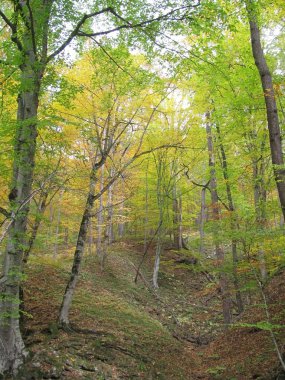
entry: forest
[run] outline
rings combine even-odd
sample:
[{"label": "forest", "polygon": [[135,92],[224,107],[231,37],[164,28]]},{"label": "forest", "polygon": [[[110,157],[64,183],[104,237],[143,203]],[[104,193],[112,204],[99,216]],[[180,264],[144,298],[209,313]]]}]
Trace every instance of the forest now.
[{"label": "forest", "polygon": [[285,376],[285,169],[284,154],[285,108],[285,0],[56,0],[0,0],[0,368],[0,379],[44,379],[247,380],[283,380]]}]

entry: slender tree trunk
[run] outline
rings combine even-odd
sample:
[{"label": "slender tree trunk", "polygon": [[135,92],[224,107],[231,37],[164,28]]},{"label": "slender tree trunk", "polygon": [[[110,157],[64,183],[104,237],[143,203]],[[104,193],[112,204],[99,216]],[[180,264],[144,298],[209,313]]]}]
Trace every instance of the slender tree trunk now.
[{"label": "slender tree trunk", "polygon": [[156,289],[160,288],[159,287],[158,282],[158,278],[160,263],[160,259],[162,248],[162,239],[159,230],[157,241],[155,259],[153,273],[153,287]]},{"label": "slender tree trunk", "polygon": [[43,192],[39,201],[34,223],[32,227],[31,235],[30,236],[27,247],[24,252],[23,258],[23,262],[26,264],[28,262],[29,256],[34,244],[37,234],[39,228],[46,208],[46,203],[48,195],[48,193],[47,192]]},{"label": "slender tree trunk", "polygon": [[59,319],[59,325],[63,327],[68,327],[69,323],[69,312],[75,289],[78,280],[84,249],[85,244],[87,236],[89,223],[91,216],[91,214],[95,199],[95,194],[96,176],[97,168],[96,166],[92,168],[90,178],[89,191],[84,210],[82,218],[78,235],[77,241],[71,273],[64,295],[62,303],[60,308]]},{"label": "slender tree trunk", "polygon": [[[104,222],[103,207],[103,194],[99,199],[99,205],[97,217],[97,239],[96,244],[97,254],[100,260],[103,254],[102,244],[103,238],[103,230],[104,232],[103,226]],[[100,190],[101,192],[104,186],[104,164],[101,168],[100,183]]]},{"label": "slender tree trunk", "polygon": [[262,86],[266,108],[271,154],[272,164],[281,207],[284,218],[285,218],[285,175],[284,162],[282,148],[282,144],[276,99],[273,84],[271,73],[266,61],[261,43],[260,32],[257,22],[257,17],[254,8],[253,0],[246,0],[247,7],[250,26],[251,43],[254,60],[259,73]]},{"label": "slender tree trunk", "polygon": [[54,210],[53,205],[50,205],[49,210],[49,224],[47,240],[47,244],[50,248],[53,238],[53,230],[52,226],[54,218]]},{"label": "slender tree trunk", "polygon": [[[226,154],[222,140],[219,126],[216,124],[217,135],[218,133],[219,144],[222,160],[222,167],[224,180],[225,180],[227,196],[229,209],[231,213],[230,217],[231,228],[233,235],[238,228],[238,224],[236,220],[235,211],[231,188],[229,180],[228,167]],[[238,261],[237,240],[232,238],[231,246],[232,250],[233,268],[233,273],[234,283],[236,298],[237,308],[239,313],[243,312],[244,309],[243,304],[241,293],[239,289],[240,288],[239,284],[237,268],[239,259]]]},{"label": "slender tree trunk", "polygon": [[[119,238],[122,238],[124,234],[125,224],[124,222],[120,221],[118,225],[118,234]],[[119,212],[122,220],[124,216],[124,203],[123,201],[120,205],[120,212]]]},{"label": "slender tree trunk", "polygon": [[[217,223],[220,219],[220,213],[218,196],[217,189],[217,185],[215,165],[214,147],[213,146],[211,126],[209,121],[210,113],[207,113],[207,121],[206,125],[207,139],[209,158],[209,164],[211,177],[210,184],[212,207],[213,218]],[[223,315],[225,324],[230,324],[232,319],[232,311],[231,313],[232,304],[229,292],[229,288],[228,279],[226,273],[221,272],[219,279],[219,283],[222,297],[222,303]],[[224,252],[222,247],[218,240],[218,234],[217,227],[215,227],[214,235],[215,247],[216,255],[219,266],[223,266],[224,262]]]},{"label": "slender tree trunk", "polygon": [[156,232],[157,230],[157,242],[156,249],[154,266],[153,271],[153,276],[152,281],[153,279],[153,285],[154,289],[158,289],[159,288],[158,281],[158,277],[160,265],[160,259],[162,250],[163,240],[162,242],[163,232],[163,202],[162,195],[160,192],[161,188],[159,184],[160,189],[158,195],[159,215],[159,222]]},{"label": "slender tree trunk", "polygon": [[201,194],[201,202],[200,221],[199,233],[200,235],[200,244],[199,251],[201,254],[204,253],[204,249],[205,237],[204,227],[206,220],[206,187],[202,187]]},{"label": "slender tree trunk", "polygon": [[[114,211],[113,200],[114,184],[110,186],[108,190],[108,199],[107,204],[108,216],[107,218],[108,220],[106,228],[107,228],[107,233],[108,239],[107,241],[109,245],[113,243],[114,241],[114,237],[113,218]],[[115,169],[111,168],[110,173],[111,178],[114,173],[114,170]]]},{"label": "slender tree trunk", "polygon": [[149,229],[148,225],[149,221],[149,195],[148,178],[149,162],[149,158],[147,162],[145,181],[145,207],[144,226],[144,252],[146,251],[148,242]]},{"label": "slender tree trunk", "polygon": [[157,241],[155,259],[153,271],[153,276],[152,280],[154,289],[158,289],[159,285],[158,284],[158,277],[160,264],[160,260],[162,249],[162,238],[164,234],[163,232],[164,226],[163,228],[164,216],[164,192],[162,184],[163,179],[164,175],[164,163],[162,157],[158,157],[156,164],[157,174],[157,203],[159,211],[159,221],[157,230]]},{"label": "slender tree trunk", "polygon": [[[257,228],[262,232],[265,228],[266,220],[265,208],[266,202],[266,192],[264,182],[264,161],[263,163],[264,157],[262,152],[260,159],[253,162],[253,167],[254,189],[254,200],[256,219]],[[262,242],[258,244],[258,255],[260,274],[263,283],[267,277],[267,272],[263,244]],[[261,160],[260,165],[258,164]]]},{"label": "slender tree trunk", "polygon": [[89,225],[89,255],[91,256],[93,252],[93,223],[92,218],[90,218]]},{"label": "slender tree trunk", "polygon": [[56,223],[56,227],[54,239],[55,239],[54,248],[53,258],[55,259],[56,258],[58,253],[59,237],[60,228],[61,216],[61,205],[64,191],[62,190],[60,193],[58,204],[57,218]]},{"label": "slender tree trunk", "polygon": [[102,244],[102,254],[100,259],[101,271],[103,272],[104,270],[107,256],[108,244],[109,240],[108,231],[108,226],[106,225],[104,230],[104,234]]},{"label": "slender tree trunk", "polygon": [[181,196],[178,196],[177,191],[177,186],[175,182],[173,189],[173,206],[172,204],[173,210],[173,235],[174,247],[179,250],[182,248],[182,201]]}]

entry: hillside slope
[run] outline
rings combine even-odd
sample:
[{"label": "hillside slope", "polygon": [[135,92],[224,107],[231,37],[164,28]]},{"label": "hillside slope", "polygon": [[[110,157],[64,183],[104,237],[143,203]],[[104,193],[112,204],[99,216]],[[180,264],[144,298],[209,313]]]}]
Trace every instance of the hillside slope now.
[{"label": "hillside slope", "polygon": [[[26,344],[31,354],[18,379],[163,379],[167,380],[192,379],[236,379],[240,380],[253,379],[277,379],[279,368],[278,360],[268,332],[254,327],[236,327],[224,332],[221,319],[219,293],[216,285],[205,273],[195,270],[195,265],[178,265],[176,259],[177,253],[169,251],[165,253],[160,276],[160,290],[155,294],[147,284],[147,279],[150,278],[151,260],[145,264],[138,284],[134,283],[135,271],[140,255],[137,247],[121,243],[113,247],[108,256],[105,269],[103,273],[96,258],[86,257],[73,304],[70,318],[74,329],[68,333],[57,329],[56,319],[71,264],[70,256],[56,260],[36,257],[32,258],[28,268],[28,278],[25,284],[25,307],[23,327]],[[284,317],[284,294],[285,276],[283,272],[270,283],[272,315],[278,316],[278,324]],[[257,306],[247,310],[240,321],[254,324],[263,318],[264,310]],[[277,338],[284,343],[284,333]]]}]

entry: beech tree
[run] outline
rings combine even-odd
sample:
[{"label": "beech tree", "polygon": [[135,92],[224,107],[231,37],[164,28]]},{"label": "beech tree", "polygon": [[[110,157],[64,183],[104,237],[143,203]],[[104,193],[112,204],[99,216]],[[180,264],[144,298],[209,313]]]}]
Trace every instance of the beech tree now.
[{"label": "beech tree", "polygon": [[276,99],[272,77],[261,43],[260,30],[258,18],[258,8],[259,4],[253,0],[248,0],[246,3],[250,28],[251,44],[253,57],[260,76],[266,108],[267,119],[272,162],[281,207],[284,219],[285,219],[285,176],[284,161],[282,149],[282,141],[279,121],[277,104]]}]

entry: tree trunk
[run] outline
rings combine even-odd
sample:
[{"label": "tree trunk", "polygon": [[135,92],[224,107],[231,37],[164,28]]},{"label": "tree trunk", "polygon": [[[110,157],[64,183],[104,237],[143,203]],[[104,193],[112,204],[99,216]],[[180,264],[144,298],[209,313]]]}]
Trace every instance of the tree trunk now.
[{"label": "tree trunk", "polygon": [[[217,189],[217,185],[215,165],[214,147],[213,146],[211,126],[209,120],[210,114],[208,111],[207,116],[206,130],[207,134],[207,141],[209,157],[209,164],[211,177],[210,182],[211,197],[212,205],[212,210],[213,218],[217,223],[220,219],[220,213],[218,196]],[[222,303],[223,315],[225,324],[230,324],[232,319],[232,314],[231,310],[232,304],[229,292],[229,288],[228,279],[226,273],[222,272],[219,277],[219,282],[222,298]],[[217,227],[215,227],[214,234],[215,248],[217,260],[219,266],[223,266],[224,262],[224,252],[222,247],[218,240],[218,234]]]},{"label": "tree trunk", "polygon": [[[217,135],[218,133],[219,144],[222,160],[222,165],[223,175],[225,182],[229,209],[231,213],[230,218],[231,230],[234,235],[236,229],[238,229],[238,225],[235,214],[235,209],[232,194],[231,188],[229,180],[228,167],[226,154],[222,140],[220,129],[218,125],[216,125]],[[243,304],[241,293],[239,289],[240,288],[239,284],[237,268],[239,259],[238,261],[237,240],[233,238],[231,244],[232,251],[233,269],[233,273],[234,283],[238,313],[242,313],[244,309]]]},{"label": "tree trunk", "polygon": [[159,211],[159,221],[157,230],[157,241],[155,259],[153,271],[153,276],[152,280],[154,289],[158,289],[159,285],[158,284],[158,278],[160,262],[160,258],[162,249],[162,238],[164,234],[163,232],[164,212],[164,198],[165,196],[162,182],[164,178],[164,164],[162,156],[158,158],[156,162],[157,178],[157,203]]},{"label": "tree trunk", "polygon": [[[120,239],[122,238],[124,234],[125,224],[124,222],[119,222],[118,227],[118,235]],[[120,215],[122,218],[123,220],[124,214],[124,203],[123,201],[120,205]]]},{"label": "tree trunk", "polygon": [[[97,239],[96,244],[97,254],[100,259],[101,259],[103,252],[102,246],[103,236],[103,225],[104,221],[103,208],[103,194],[99,199],[99,205],[97,217]],[[100,184],[100,190],[101,192],[104,186],[104,167],[103,165],[101,169]]]},{"label": "tree trunk", "polygon": [[[114,184],[109,187],[108,192],[107,210],[108,210],[107,224],[106,229],[107,227],[107,234],[108,238],[107,241],[109,245],[113,243],[114,241],[114,237],[113,218],[114,211],[113,200]],[[110,173],[111,178],[114,173],[114,170],[115,169],[111,168]]]},{"label": "tree trunk", "polygon": [[160,259],[162,248],[162,240],[160,234],[160,229],[159,231],[157,241],[155,259],[153,273],[153,287],[156,289],[160,288],[159,287],[158,282],[158,278],[160,263]]},{"label": "tree trunk", "polygon": [[256,66],[258,70],[263,90],[263,93],[265,101],[270,142],[271,156],[275,178],[277,188],[282,212],[285,219],[285,175],[284,162],[282,148],[282,143],[278,116],[278,112],[272,78],[269,68],[266,61],[261,43],[260,32],[256,21],[257,17],[251,0],[247,0],[247,8],[250,26],[250,30],[252,51]]},{"label": "tree trunk", "polygon": [[172,204],[173,210],[173,235],[174,247],[179,250],[182,248],[182,201],[181,196],[177,196],[177,186],[175,182],[173,189],[173,206]]},{"label": "tree trunk", "polygon": [[89,225],[89,255],[92,256],[93,252],[93,223],[92,218],[90,218]]},{"label": "tree trunk", "polygon": [[49,194],[45,191],[41,193],[41,198],[40,198],[34,223],[32,229],[27,248],[25,249],[23,257],[23,263],[25,264],[28,262],[29,256],[34,244],[37,234],[39,228],[46,208],[46,203],[48,195]]},{"label": "tree trunk", "polygon": [[147,249],[149,230],[149,226],[148,228],[149,220],[149,192],[148,181],[149,163],[149,158],[147,162],[145,181],[145,206],[144,225],[144,251],[145,253]]},{"label": "tree trunk", "polygon": [[56,258],[58,253],[59,237],[60,228],[61,216],[61,205],[64,191],[62,190],[60,193],[58,204],[57,219],[56,223],[56,227],[54,239],[55,239],[54,248],[53,258],[55,259]]},{"label": "tree trunk", "polygon": [[[253,168],[254,190],[254,200],[256,219],[256,224],[259,231],[260,229],[260,234],[264,234],[261,232],[265,229],[266,219],[265,207],[266,203],[266,193],[264,181],[264,161],[263,152],[261,152],[261,157],[253,161]],[[263,244],[262,242],[258,244],[258,256],[260,273],[262,282],[266,281],[267,277],[267,272]],[[259,167],[259,161],[261,161]],[[263,146],[261,149],[263,150]]]},{"label": "tree trunk", "polygon": [[[18,97],[18,105],[16,139],[15,141],[12,189],[9,196],[12,213],[14,220],[9,232],[8,237],[4,269],[4,274],[0,280],[0,289],[1,293],[0,304],[0,373],[7,371],[16,371],[23,361],[26,354],[19,326],[19,289],[22,279],[22,270],[23,252],[27,244],[26,240],[27,220],[29,209],[29,198],[31,194],[35,160],[37,129],[37,116],[39,92],[40,85],[38,76],[33,70],[32,66],[35,60],[32,52],[28,50],[26,59],[30,64],[23,64],[22,67],[21,79],[22,87],[29,90],[21,92]],[[20,212],[16,212],[21,205],[22,207]]]},{"label": "tree trunk", "polygon": [[200,221],[199,233],[200,235],[200,244],[199,251],[201,254],[204,253],[204,242],[205,236],[204,227],[206,219],[206,187],[202,187],[201,194],[201,202]]},{"label": "tree trunk", "polygon": [[62,303],[60,308],[59,319],[59,325],[63,327],[68,327],[69,323],[69,311],[78,279],[81,264],[84,250],[84,246],[86,241],[88,231],[89,221],[91,217],[91,214],[95,199],[96,172],[93,168],[90,177],[89,191],[87,199],[80,226],[74,257],[73,264],[70,277],[64,294]]}]

